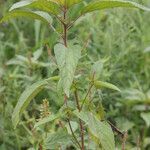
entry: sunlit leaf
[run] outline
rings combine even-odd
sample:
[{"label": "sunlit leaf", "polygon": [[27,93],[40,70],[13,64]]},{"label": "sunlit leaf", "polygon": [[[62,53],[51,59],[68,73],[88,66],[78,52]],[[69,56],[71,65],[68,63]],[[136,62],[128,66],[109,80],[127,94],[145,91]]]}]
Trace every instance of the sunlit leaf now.
[{"label": "sunlit leaf", "polygon": [[134,8],[136,8],[146,11],[150,11],[150,9],[146,7],[143,7],[145,6],[139,4],[135,2],[128,1],[122,0],[114,0],[104,1],[98,0],[100,1],[95,1],[90,3],[82,9],[82,14],[88,13],[93,11],[106,9],[118,7]]},{"label": "sunlit leaf", "polygon": [[107,122],[98,120],[98,118],[96,118],[93,114],[89,112],[85,112],[81,111],[82,112],[74,111],[74,114],[82,120],[87,124],[90,131],[94,136],[98,138],[100,143],[101,143],[103,149],[106,150],[113,150],[115,149],[115,145],[114,136],[113,132],[110,126]]},{"label": "sunlit leaf", "polygon": [[23,7],[28,5],[34,2],[36,0],[24,0],[22,1],[21,1],[14,3],[11,7],[9,11],[11,11],[15,9]]},{"label": "sunlit leaf", "polygon": [[75,4],[79,3],[84,0],[49,0],[52,1],[58,4],[63,6],[70,7]]},{"label": "sunlit leaf", "polygon": [[6,14],[0,21],[0,23],[4,22],[10,19],[20,17],[25,17],[39,20],[48,24],[51,24],[52,23],[52,19],[50,15],[48,13],[40,11],[33,11],[35,12],[31,11],[19,10],[15,10],[13,11],[12,11]]},{"label": "sunlit leaf", "polygon": [[60,82],[59,82],[65,93],[69,98],[69,94],[70,88],[71,86],[73,81],[74,75],[78,61],[81,55],[81,47],[78,45],[74,45],[71,43],[70,45],[69,43],[67,49],[64,45],[60,44],[57,44],[54,48],[55,55],[60,72]]},{"label": "sunlit leaf", "polygon": [[21,113],[24,111],[29,104],[32,99],[42,90],[43,90],[45,86],[49,84],[49,81],[56,80],[60,77],[55,76],[57,77],[54,77],[40,81],[37,82],[33,84],[29,87],[26,88],[26,89],[21,95],[19,99],[12,115],[12,120],[14,127],[15,129],[17,125],[18,124]]},{"label": "sunlit leaf", "polygon": [[53,121],[61,116],[60,114],[54,114],[56,115],[50,114],[50,116],[44,118],[37,122],[34,126],[34,128],[36,128],[49,122]]},{"label": "sunlit leaf", "polygon": [[70,124],[66,124],[66,127],[69,134],[72,135],[72,132],[73,130],[74,133],[78,128],[78,123],[74,121],[70,121],[70,122],[72,129],[72,130],[71,132],[69,125]]},{"label": "sunlit leaf", "polygon": [[11,12],[12,10],[24,7],[27,8],[27,7],[41,10],[42,11],[49,12],[53,14],[59,14],[60,10],[58,5],[55,3],[51,1],[45,0],[23,0],[25,1],[21,1],[14,4],[12,6],[10,9]]},{"label": "sunlit leaf", "polygon": [[116,86],[110,83],[106,82],[98,81],[94,81],[94,85],[97,89],[106,88],[118,91],[120,92],[120,89]]},{"label": "sunlit leaf", "polygon": [[68,7],[70,7],[75,4],[82,2],[84,0],[66,0],[66,3]]}]

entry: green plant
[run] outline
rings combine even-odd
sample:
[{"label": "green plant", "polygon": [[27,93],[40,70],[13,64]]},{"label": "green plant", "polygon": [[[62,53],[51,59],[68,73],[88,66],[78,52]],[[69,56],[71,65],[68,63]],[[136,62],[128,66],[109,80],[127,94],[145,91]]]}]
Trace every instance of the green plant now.
[{"label": "green plant", "polygon": [[[99,89],[103,88],[107,88],[115,90],[120,91],[117,87],[109,83],[105,82],[99,81],[99,77],[100,71],[98,66],[100,63],[98,62],[94,64],[90,72],[88,70],[84,70],[81,66],[77,66],[79,59],[84,63],[84,60],[82,60],[81,54],[85,47],[81,46],[80,42],[76,39],[72,39],[68,33],[78,19],[87,13],[97,10],[116,7],[128,7],[139,8],[143,10],[149,10],[149,9],[133,2],[127,1],[95,1],[88,3],[85,7],[84,2],[86,2],[81,0],[63,1],[53,1],[41,0],[35,1],[29,0],[31,1],[22,1],[15,4],[11,7],[10,12],[0,21],[2,22],[13,17],[24,16],[31,17],[35,19],[38,19],[46,23],[59,35],[61,39],[59,43],[54,46],[55,59],[56,59],[59,70],[58,76],[51,77],[42,81],[37,82],[25,90],[22,94],[15,108],[12,118],[13,124],[15,129],[19,121],[20,116],[24,111],[31,101],[41,90],[57,81],[58,81],[58,86],[56,91],[59,95],[60,100],[64,96],[64,105],[60,108],[59,113],[52,115],[51,113],[49,116],[39,120],[35,125],[36,130],[40,126],[44,126],[44,130],[42,138],[38,142],[39,148],[52,149],[67,147],[68,144],[72,145],[76,148],[78,148],[82,150],[87,149],[100,149],[100,148],[108,150],[115,149],[114,135],[111,129],[115,129],[118,133],[120,131],[111,124],[107,123],[104,117],[104,109],[101,103],[93,100],[97,95]],[[58,119],[58,117],[61,128],[57,129],[55,133],[51,134],[49,129],[47,129],[47,124],[52,124],[48,122],[51,122]],[[52,23],[53,21],[58,23],[59,28],[56,30]],[[41,11],[31,11],[31,9],[37,9]],[[54,19],[53,20],[49,14],[49,13],[53,15]],[[80,81],[85,79],[84,83]],[[123,133],[119,133],[123,136]],[[79,121],[76,119],[79,118]]]}]

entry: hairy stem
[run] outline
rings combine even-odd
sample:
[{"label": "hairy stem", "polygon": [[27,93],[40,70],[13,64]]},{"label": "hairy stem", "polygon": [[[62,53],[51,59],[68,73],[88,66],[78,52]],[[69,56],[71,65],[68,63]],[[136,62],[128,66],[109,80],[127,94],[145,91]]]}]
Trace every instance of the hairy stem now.
[{"label": "hairy stem", "polygon": [[84,99],[81,106],[81,111],[82,109],[84,104],[86,100],[86,99],[88,96],[93,86],[93,84],[90,84],[90,86]]},{"label": "hairy stem", "polygon": [[[84,150],[84,132],[83,123],[81,119],[79,119],[80,128],[81,136],[81,150]],[[76,89],[74,93],[77,106],[78,111],[80,112],[81,111],[81,107],[80,107],[78,93]]]},{"label": "hairy stem", "polygon": [[66,19],[67,10],[65,6],[64,8],[64,16],[63,17],[64,21],[63,25],[64,33],[63,38],[65,47],[67,47],[67,24],[65,23]]},{"label": "hairy stem", "polygon": [[82,148],[77,138],[74,133],[69,119],[68,118],[68,122],[70,130],[76,142],[80,148],[81,150]]}]

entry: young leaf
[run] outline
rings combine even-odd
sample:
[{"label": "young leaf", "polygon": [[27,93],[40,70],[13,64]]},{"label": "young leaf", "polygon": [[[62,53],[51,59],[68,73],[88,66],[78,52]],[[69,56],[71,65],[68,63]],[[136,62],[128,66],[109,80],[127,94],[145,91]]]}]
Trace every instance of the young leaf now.
[{"label": "young leaf", "polygon": [[103,122],[98,120],[93,114],[89,112],[85,112],[81,111],[82,112],[74,111],[74,114],[82,120],[87,124],[90,132],[96,137],[97,137],[97,138],[101,144],[103,149],[106,150],[113,150],[115,149],[115,145],[114,136],[113,132],[110,126],[107,122],[103,121]]},{"label": "young leaf", "polygon": [[79,59],[81,55],[81,47],[78,45],[68,44],[68,45],[67,49],[64,45],[60,44],[57,44],[54,48],[55,55],[56,59],[60,72],[60,82],[59,82],[61,87],[62,87],[66,95],[69,97],[69,94],[70,88],[72,84],[73,80],[76,67]]},{"label": "young leaf", "polygon": [[36,128],[40,126],[49,122],[53,121],[61,116],[61,114],[57,114],[55,115],[51,114],[51,115],[47,117],[42,119],[34,125],[34,128]]},{"label": "young leaf", "polygon": [[39,1],[35,0],[23,0],[25,1],[21,1],[14,4],[12,6],[10,9],[11,12],[12,10],[24,7],[27,8],[31,8],[38,9],[42,11],[49,12],[56,15],[59,14],[60,10],[58,5],[55,3],[51,1],[43,0],[37,0]]},{"label": "young leaf", "polygon": [[100,61],[95,62],[92,67],[91,70],[91,78],[94,74],[94,79],[98,79],[102,73],[103,72],[104,64],[102,61],[103,60],[98,60]]},{"label": "young leaf", "polygon": [[121,90],[116,86],[110,83],[106,82],[98,81],[94,81],[94,85],[97,89],[106,88],[114,90],[121,92]]},{"label": "young leaf", "polygon": [[98,10],[113,8],[118,7],[134,8],[136,8],[146,11],[150,11],[150,8],[148,8],[135,2],[128,1],[124,0],[123,1],[121,0],[113,0],[105,1],[101,0],[103,1],[97,1],[89,3],[89,4],[82,9],[81,13],[83,14]]},{"label": "young leaf", "polygon": [[65,6],[68,8],[76,4],[81,2],[82,1],[84,0],[50,0],[60,5]]},{"label": "young leaf", "polygon": [[14,128],[16,128],[17,125],[19,121],[19,118],[21,114],[26,108],[32,99],[42,90],[43,90],[46,85],[48,85],[49,81],[56,80],[56,77],[53,77],[48,79],[40,81],[39,81],[30,86],[31,87],[26,88],[26,89],[21,95],[19,99],[12,115],[12,120]]},{"label": "young leaf", "polygon": [[52,23],[52,19],[50,15],[48,13],[40,11],[34,11],[36,12],[31,11],[19,10],[15,10],[13,11],[12,11],[6,14],[0,21],[0,23],[4,22],[10,19],[18,17],[27,17],[39,20],[48,24],[51,24]]},{"label": "young leaf", "polygon": [[84,0],[66,0],[67,7],[71,7],[71,6],[79,3],[83,1]]}]

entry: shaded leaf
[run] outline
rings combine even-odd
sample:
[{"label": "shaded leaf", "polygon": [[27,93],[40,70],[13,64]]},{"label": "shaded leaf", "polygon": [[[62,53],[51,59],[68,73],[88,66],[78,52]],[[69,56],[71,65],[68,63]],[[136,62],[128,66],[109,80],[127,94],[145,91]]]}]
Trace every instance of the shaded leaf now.
[{"label": "shaded leaf", "polygon": [[64,130],[60,130],[55,133],[52,133],[48,134],[46,140],[45,138],[43,147],[46,149],[50,149],[53,150],[59,148],[61,146],[65,146],[66,144],[66,146],[71,142],[70,138],[71,140],[71,136]]},{"label": "shaded leaf", "polygon": [[148,128],[149,126],[150,128],[150,112],[146,113],[141,113],[141,116],[145,122]]},{"label": "shaded leaf", "polygon": [[116,118],[115,122],[116,120],[116,125],[120,130],[125,131],[131,130],[135,125],[134,122],[133,122],[129,120],[124,117],[120,117]]},{"label": "shaded leaf", "polygon": [[95,62],[92,67],[91,70],[91,75],[92,77],[94,73],[94,79],[98,79],[103,70],[104,64],[100,59],[99,61]]}]

